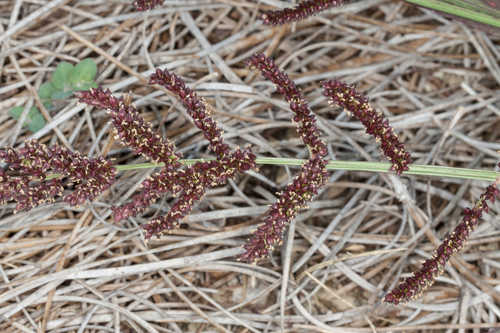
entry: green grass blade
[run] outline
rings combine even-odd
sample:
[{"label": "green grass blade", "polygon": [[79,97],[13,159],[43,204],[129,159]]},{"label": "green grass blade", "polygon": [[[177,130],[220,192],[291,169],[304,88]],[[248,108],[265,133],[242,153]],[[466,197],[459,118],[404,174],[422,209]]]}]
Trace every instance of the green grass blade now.
[{"label": "green grass blade", "polygon": [[434,0],[406,0],[407,2],[424,7],[435,10],[457,17],[489,25],[500,29],[500,8],[496,8],[485,4],[485,2],[478,0],[467,0],[469,1],[453,0],[440,1]]}]

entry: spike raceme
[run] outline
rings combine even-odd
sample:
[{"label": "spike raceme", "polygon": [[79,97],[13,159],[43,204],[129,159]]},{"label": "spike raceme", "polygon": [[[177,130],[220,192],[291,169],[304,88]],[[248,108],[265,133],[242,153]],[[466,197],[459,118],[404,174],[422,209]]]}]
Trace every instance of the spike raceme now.
[{"label": "spike raceme", "polygon": [[239,258],[244,261],[254,262],[267,256],[277,246],[281,244],[284,233],[289,224],[296,216],[299,210],[316,195],[321,187],[326,183],[327,177],[326,165],[328,161],[324,158],[327,153],[326,144],[320,139],[315,117],[302,95],[293,81],[289,79],[288,75],[279,70],[274,61],[263,54],[256,54],[250,58],[249,65],[257,68],[265,78],[274,83],[277,89],[285,98],[289,102],[291,110],[295,113],[294,120],[297,124],[297,130],[300,136],[311,152],[311,158],[303,165],[300,173],[284,190],[278,199],[265,214],[264,222],[254,233],[248,242],[244,245],[245,251]]},{"label": "spike raceme", "polygon": [[116,171],[108,160],[101,157],[95,158],[89,158],[60,146],[54,145],[49,147],[36,141],[37,140],[27,141],[23,148],[16,149],[10,148],[0,150],[0,159],[8,164],[8,170],[17,174],[9,175],[9,172],[0,168],[0,204],[13,200],[17,202],[16,211],[31,209],[41,204],[54,201],[56,196],[61,196],[63,192],[63,184],[62,179],[58,178],[47,180],[45,178],[49,171],[61,174],[71,182],[76,184],[74,192],[65,196],[63,200],[72,205],[78,205],[88,200],[94,200],[98,195],[111,186],[115,179]]},{"label": "spike raceme", "polygon": [[330,98],[330,103],[340,105],[357,118],[364,126],[367,133],[375,137],[376,141],[380,143],[383,153],[392,163],[392,169],[399,175],[404,171],[409,170],[408,166],[411,162],[410,154],[408,153],[391,126],[388,121],[381,112],[375,112],[368,102],[367,98],[358,93],[354,88],[340,81],[331,80],[323,82],[323,94]]},{"label": "spike raceme", "polygon": [[133,4],[136,9],[136,10],[141,11],[151,10],[158,6],[163,4],[164,0],[135,0],[133,3]]},{"label": "spike raceme", "polygon": [[419,298],[425,290],[434,284],[436,278],[442,274],[445,266],[453,254],[457,253],[463,248],[471,233],[475,229],[478,224],[483,212],[488,212],[488,200],[494,202],[499,193],[496,182],[486,188],[485,192],[481,196],[472,209],[468,208],[464,210],[462,222],[449,234],[445,238],[441,244],[435,251],[432,257],[424,262],[421,269],[415,272],[411,276],[407,278],[386,295],[384,299],[385,302],[395,304],[405,303],[413,299]]},{"label": "spike raceme", "polygon": [[[142,226],[147,238],[177,229],[182,219],[204,195],[209,188],[222,185],[238,174],[254,168],[256,164],[256,156],[248,149],[232,149],[223,141],[222,132],[213,118],[208,104],[186,85],[182,78],[165,70],[158,70],[150,77],[150,83],[161,85],[177,96],[187,110],[195,126],[200,129],[216,156],[215,160],[197,162],[190,166],[185,166],[180,162],[181,154],[176,151],[174,144],[154,131],[152,125],[144,120],[137,109],[127,99],[114,97],[109,90],[98,88],[76,93],[81,102],[108,110],[117,138],[136,152],[157,163],[162,163],[161,169],[141,183],[141,192],[135,195],[130,202],[112,208],[116,221],[139,214],[164,195],[170,193],[178,197],[167,214],[156,218]],[[90,158],[56,145],[48,147],[36,141],[27,141],[24,147],[16,149],[10,148],[0,149],[0,160],[7,164],[7,168],[0,168],[0,202],[17,201],[16,210],[26,210],[47,202],[52,202],[64,192],[65,178],[76,184],[73,192],[66,195],[63,199],[71,205],[83,204],[86,200],[93,200],[115,182],[116,170],[104,157]],[[327,147],[320,137],[317,121],[297,86],[271,59],[262,54],[256,54],[249,59],[248,63],[259,70],[264,77],[274,83],[277,90],[288,101],[300,137],[310,152],[310,157],[290,184],[285,187],[265,215],[263,224],[259,226],[245,245],[240,260],[254,262],[269,255],[273,249],[281,244],[285,230],[301,209],[309,203],[327,181]],[[451,234],[447,236],[432,258],[426,261],[421,269],[405,280],[385,297],[386,302],[397,304],[416,298],[434,282],[435,278],[440,274],[451,255],[461,249],[483,213],[488,211],[487,200],[493,200],[498,194],[497,184],[490,185],[474,207],[465,211],[463,220]],[[392,161],[392,168],[398,175],[409,169],[410,158],[396,134],[382,114],[373,110],[366,98],[341,81],[325,81],[323,85],[324,95],[330,98],[330,102],[342,106],[355,116],[380,143],[384,154]],[[47,177],[48,172],[57,173],[59,177]]]},{"label": "spike raceme", "polygon": [[344,0],[308,0],[304,1],[301,1],[296,7],[292,8],[287,8],[279,10],[265,11],[261,16],[263,23],[267,25],[282,25],[287,23],[299,21],[325,10],[334,7],[342,5],[344,2]]}]

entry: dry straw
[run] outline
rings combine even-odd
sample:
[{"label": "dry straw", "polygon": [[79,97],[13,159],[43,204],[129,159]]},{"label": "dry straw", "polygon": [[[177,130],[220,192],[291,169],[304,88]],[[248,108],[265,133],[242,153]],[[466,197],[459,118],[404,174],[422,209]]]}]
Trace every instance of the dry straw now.
[{"label": "dry straw", "polygon": [[[435,234],[458,205],[466,207],[463,192],[479,196],[476,183],[449,180],[445,177],[495,179],[495,171],[481,171],[478,166],[492,166],[498,159],[495,126],[498,116],[496,86],[500,80],[496,56],[497,39],[418,10],[403,2],[355,1],[338,10],[345,14],[324,13],[324,18],[278,28],[263,26],[254,15],[273,1],[134,1],[139,10],[158,9],[146,15],[130,12],[133,3],[112,7],[57,0],[45,2],[5,2],[4,22],[10,22],[3,35],[2,92],[4,108],[34,99],[41,108],[36,92],[46,72],[62,59],[77,60],[92,51],[101,72],[97,81],[113,90],[125,91],[135,80],[148,81],[138,72],[166,62],[178,75],[163,70],[155,72],[152,81],[175,95],[207,140],[214,160],[185,161],[173,141],[190,153],[203,146],[191,125],[161,107],[151,124],[126,98],[116,98],[107,89],[90,90],[85,101],[107,111],[116,135],[124,145],[152,162],[143,167],[159,167],[129,199],[135,175],[124,172],[116,183],[118,171],[140,169],[138,164],[112,166],[108,158],[129,149],[110,150],[113,139],[101,150],[108,132],[105,113],[73,106],[59,112],[42,110],[48,125],[33,136],[41,141],[26,141],[27,132],[4,118],[3,144],[17,147],[0,149],[0,202],[13,202],[17,212],[62,199],[70,205],[96,202],[80,209],[59,205],[14,215],[6,208],[2,221],[2,278],[5,286],[0,294],[0,331],[104,330],[129,328],[151,332],[208,330],[209,324],[221,331],[299,331],[310,330],[409,331],[493,329],[500,295],[493,287],[499,264],[494,259],[498,237],[477,226],[497,192],[498,183],[487,188],[473,207],[464,211],[462,222],[440,243]],[[274,55],[296,83],[262,54],[252,57],[251,62],[288,102],[300,139],[286,137],[284,143],[270,140],[270,132],[282,134],[288,123],[280,100],[256,93],[250,82],[253,77],[240,61],[259,49]],[[140,219],[108,225],[109,206],[98,198],[110,201],[123,194],[127,201],[112,209],[116,221],[154,211],[154,203],[172,193],[170,209],[143,224],[147,238],[178,229],[181,222],[195,223],[195,227],[153,241],[145,248],[131,226]],[[324,93],[334,106],[342,108],[361,121],[380,143],[370,144],[356,121],[344,121],[342,113],[337,119],[315,119],[302,92],[320,116],[328,109],[317,83],[333,76],[358,84],[376,98],[378,114],[362,93],[338,80],[324,83]],[[256,165],[272,159],[223,143],[221,128],[230,138],[253,143],[255,151],[293,157],[308,148],[308,160],[277,158],[272,163],[302,167],[290,184],[281,187],[281,169],[271,168],[254,173]],[[421,267],[383,297],[400,263],[408,264],[403,258],[395,265],[397,253],[408,246],[412,256],[432,249],[418,236],[425,235],[438,248]],[[264,12],[263,23],[280,24],[299,20],[341,2],[327,1],[302,1],[294,9]],[[277,268],[264,261],[259,268],[227,259],[236,257],[251,262],[267,257],[282,241],[284,231],[296,215]],[[427,291],[425,299],[405,307],[377,306],[379,298],[397,305],[418,298],[440,275],[449,261],[457,270]],[[373,159],[379,146],[393,164],[355,161]],[[243,247],[239,246],[255,227],[244,221],[250,216],[263,222]],[[324,188],[327,167],[352,171],[331,173],[337,181]],[[199,96],[182,81],[183,69],[196,81]],[[463,259],[450,257],[468,242],[473,249]],[[217,104],[217,115],[226,117],[222,128],[213,119],[212,96]],[[393,174],[416,175],[406,187],[405,179],[384,175],[392,166]],[[413,158],[427,165],[412,165],[402,143],[416,151]],[[381,186],[366,181],[366,171],[380,173],[374,178]],[[271,192],[281,188],[279,198],[269,207]],[[389,113],[397,134],[381,116]],[[327,150],[339,159],[325,164]],[[230,181],[248,169],[243,182]],[[208,193],[198,213],[193,207]],[[425,183],[431,174],[443,181]],[[167,131],[168,139],[155,130],[156,126]],[[427,196],[428,210],[419,210]],[[319,200],[313,200],[319,189],[324,190]],[[334,298],[322,290],[336,290]],[[209,192],[227,181],[230,185]],[[63,147],[78,147],[79,153]],[[53,145],[57,138],[64,146]]]}]

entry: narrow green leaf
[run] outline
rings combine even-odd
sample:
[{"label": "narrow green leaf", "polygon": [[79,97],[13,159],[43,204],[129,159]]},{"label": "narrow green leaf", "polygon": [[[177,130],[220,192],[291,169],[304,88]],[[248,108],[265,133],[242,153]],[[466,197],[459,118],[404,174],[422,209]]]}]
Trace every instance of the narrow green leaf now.
[{"label": "narrow green leaf", "polygon": [[495,8],[497,2],[492,0],[487,1],[473,0],[406,0],[406,1],[417,5],[435,10],[460,18],[492,26],[493,27],[500,28],[500,8]]}]

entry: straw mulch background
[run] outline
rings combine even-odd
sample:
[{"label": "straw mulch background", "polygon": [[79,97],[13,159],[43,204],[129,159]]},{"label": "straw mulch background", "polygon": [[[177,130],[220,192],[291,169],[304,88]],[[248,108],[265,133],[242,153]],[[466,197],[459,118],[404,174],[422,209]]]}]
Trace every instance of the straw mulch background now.
[{"label": "straw mulch background", "polygon": [[[430,255],[440,239],[460,221],[462,210],[476,200],[488,182],[343,171],[334,171],[323,191],[292,224],[281,249],[255,266],[234,259],[278,191],[299,171],[297,167],[261,166],[258,171],[242,175],[223,187],[212,189],[191,213],[180,231],[145,242],[139,225],[166,211],[173,200],[170,196],[156,203],[145,214],[114,225],[110,205],[127,202],[151,169],[122,172],[113,187],[94,202],[75,209],[61,202],[13,215],[14,202],[0,207],[0,332],[451,332],[496,332],[500,315],[500,235],[499,204],[493,205],[464,250],[446,270],[442,278],[417,301],[397,307],[380,302],[386,292]],[[370,98],[372,105],[386,114],[417,163],[491,170],[499,159],[500,71],[500,36],[471,29],[463,24],[397,0],[373,0],[353,2],[297,24],[280,27],[263,26],[257,17],[261,10],[287,6],[287,1],[166,0],[164,5],[149,13],[134,12],[130,1],[0,0],[0,69],[0,146],[19,145],[29,138],[39,138],[44,144],[61,143],[90,156],[105,155],[118,164],[147,162],[114,139],[108,115],[102,110],[86,107],[70,97],[47,115],[48,125],[34,135],[7,115],[11,107],[32,102],[40,84],[49,80],[58,62],[93,58],[98,64],[97,82],[117,94],[129,93],[143,115],[159,132],[173,140],[185,158],[211,157],[201,133],[193,126],[181,104],[165,92],[156,90],[143,81],[155,66],[166,66],[186,79],[213,107],[227,142],[234,147],[251,145],[258,156],[307,158],[307,151],[297,136],[287,104],[260,75],[246,66],[244,60],[257,51],[266,52],[298,83],[317,116],[332,159],[354,161],[385,161],[373,139],[364,134],[361,124],[337,107],[329,106],[320,89],[320,80],[338,78],[353,84]]]}]

